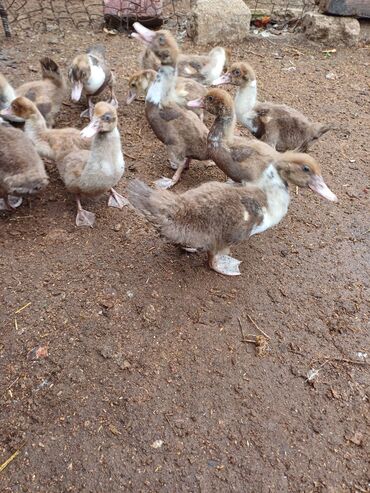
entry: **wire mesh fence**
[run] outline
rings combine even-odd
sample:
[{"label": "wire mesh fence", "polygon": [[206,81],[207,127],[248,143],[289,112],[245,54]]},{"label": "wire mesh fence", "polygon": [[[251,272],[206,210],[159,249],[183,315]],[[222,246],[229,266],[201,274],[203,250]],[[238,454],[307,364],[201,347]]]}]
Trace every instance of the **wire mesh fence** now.
[{"label": "wire mesh fence", "polygon": [[[26,29],[50,31],[56,29],[62,30],[73,27],[78,28],[96,27],[105,23],[107,27],[119,30],[125,30],[136,20],[145,21],[150,28],[174,18],[178,23],[184,20],[191,7],[193,0],[48,0],[0,0],[0,15],[2,19],[5,33],[10,35],[10,30]],[[315,0],[243,0],[254,11],[262,9],[269,14],[279,13],[282,17],[291,9],[298,9],[302,14],[306,11],[314,8]]]}]

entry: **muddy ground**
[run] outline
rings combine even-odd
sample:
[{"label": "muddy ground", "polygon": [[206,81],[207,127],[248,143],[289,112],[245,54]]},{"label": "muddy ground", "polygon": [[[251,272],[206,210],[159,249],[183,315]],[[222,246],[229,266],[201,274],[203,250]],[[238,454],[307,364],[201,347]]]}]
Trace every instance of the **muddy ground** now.
[{"label": "muddy ground", "polygon": [[[279,226],[235,248],[234,255],[242,261],[240,278],[225,278],[207,269],[205,255],[184,253],[160,240],[153,228],[131,210],[108,209],[105,198],[84,205],[98,215],[95,229],[76,229],[74,200],[64,189],[53,163],[47,165],[51,180],[47,191],[12,214],[0,215],[1,328],[0,355],[0,465],[19,449],[20,453],[0,474],[1,493],[216,492],[369,492],[369,357],[369,269],[369,48],[340,49],[329,57],[321,52],[325,47],[310,45],[296,38],[251,40],[232,48],[234,60],[248,59],[257,71],[261,99],[289,103],[317,121],[335,123],[338,129],[325,135],[311,150],[321,164],[326,181],[340,199],[338,204],[329,203],[309,191],[292,192],[292,203],[287,217]],[[136,66],[140,47],[128,37],[70,31],[63,35],[23,33],[2,44],[0,68],[15,85],[37,77],[39,57],[50,54],[65,68],[78,51],[97,41],[105,42],[118,80],[119,118],[128,171],[118,187],[123,194],[128,180],[138,176],[148,182],[169,173],[164,146],[156,140],[145,119],[141,101],[126,107],[127,77]],[[218,168],[195,162],[176,189],[182,191],[208,180],[225,180]],[[80,126],[81,107],[65,101],[57,126]],[[259,333],[252,321],[269,336],[267,352],[259,357],[253,344],[242,340]],[[306,381],[308,371],[320,370],[313,382]],[[188,42],[183,49],[195,50]]]}]

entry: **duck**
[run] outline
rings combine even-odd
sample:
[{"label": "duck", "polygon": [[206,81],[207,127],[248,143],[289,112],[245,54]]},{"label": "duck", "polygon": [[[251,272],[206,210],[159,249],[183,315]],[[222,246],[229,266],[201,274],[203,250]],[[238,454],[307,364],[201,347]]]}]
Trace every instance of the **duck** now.
[{"label": "duck", "polygon": [[34,103],[30,100],[24,97],[18,97],[11,102],[10,108],[0,111],[0,114],[6,117],[14,118],[24,121],[24,131],[33,143],[37,152],[42,158],[46,158],[54,160],[61,160],[65,155],[74,150],[86,149],[87,151],[91,146],[91,139],[85,139],[81,137],[80,130],[72,127],[68,127],[61,129],[53,129],[47,128],[46,121]]},{"label": "duck", "polygon": [[[177,61],[177,68],[179,76],[192,79],[204,85],[208,85],[212,84],[213,80],[220,77],[228,63],[230,54],[229,50],[221,46],[217,46],[210,50],[208,54],[199,55],[195,54],[189,54],[179,53]],[[141,57],[141,68],[145,70],[150,69],[157,71],[159,70],[161,63],[158,57],[153,51],[145,38],[145,33],[149,36],[152,31],[139,23],[136,23],[139,31],[132,33],[132,37],[139,40],[145,45],[145,49]],[[159,34],[158,39],[163,33],[166,37],[167,30],[161,30],[156,32]]]},{"label": "duck", "polygon": [[117,192],[114,188],[124,174],[125,164],[121,146],[120,134],[117,127],[118,119],[115,107],[107,102],[98,102],[95,106],[90,124],[81,131],[81,137],[89,139],[94,138],[90,150],[79,150],[68,153],[57,165],[60,176],[68,191],[75,195],[77,206],[76,225],[93,227],[95,220],[95,214],[82,208],[81,197],[96,197],[110,191],[110,197],[108,201],[108,206],[121,209],[128,204],[127,200]]},{"label": "duck", "polygon": [[42,57],[40,62],[42,73],[42,79],[28,82],[14,89],[2,73],[0,76],[0,110],[8,107],[15,98],[21,96],[26,97],[35,103],[37,107],[45,119],[48,128],[52,128],[55,123],[55,118],[59,111],[66,94],[66,81],[57,63],[49,57]]},{"label": "duck", "polygon": [[[201,84],[191,79],[181,77],[177,77],[175,90],[176,92],[175,99],[177,104],[186,107],[186,104],[190,101],[203,96],[207,93],[207,89]],[[129,92],[126,103],[131,104],[135,99],[143,96],[145,97],[150,86],[154,81],[157,75],[156,71],[149,69],[136,72],[129,78]],[[199,117],[203,121],[203,111],[196,108],[192,109]]]},{"label": "duck", "polygon": [[45,189],[49,182],[43,161],[37,153],[30,139],[20,130],[13,127],[0,117],[0,210],[13,210],[21,205],[22,198],[34,195]]},{"label": "duck", "polygon": [[281,152],[292,150],[306,152],[315,141],[328,131],[333,129],[333,125],[312,122],[300,112],[286,105],[267,102],[257,102],[257,82],[255,73],[252,67],[244,62],[233,63],[228,72],[213,81],[212,85],[231,84],[238,87],[235,102],[237,120],[243,125],[256,137],[272,146]]},{"label": "duck", "polygon": [[161,31],[155,32],[145,28],[136,22],[132,25],[136,31],[140,32],[140,36],[144,37],[155,54],[161,61],[161,67],[157,73],[155,80],[150,87],[147,93],[145,103],[145,111],[148,122],[158,139],[166,145],[171,168],[177,170],[172,178],[164,177],[156,181],[156,185],[161,188],[172,188],[180,179],[183,171],[189,166],[191,159],[203,161],[208,159],[207,148],[207,141],[208,129],[193,112],[178,105],[176,101],[176,81],[177,75],[176,66],[179,50],[175,40],[169,31]]},{"label": "duck", "polygon": [[230,255],[230,248],[235,245],[278,224],[287,215],[290,200],[288,182],[298,187],[309,188],[330,201],[338,201],[337,197],[324,182],[319,165],[312,162],[301,164],[281,162],[268,164],[260,168],[254,181],[244,186],[218,182],[208,182],[179,194],[166,190],[154,190],[140,180],[132,180],[128,186],[128,201],[155,226],[166,240],[183,248],[207,252],[209,267],[217,273],[229,276],[240,276],[240,261]]},{"label": "duck", "polygon": [[216,117],[210,129],[207,140],[208,155],[231,181],[242,184],[253,182],[260,171],[266,164],[273,162],[289,162],[297,164],[308,162],[316,166],[314,158],[307,154],[293,151],[278,152],[272,147],[264,142],[235,135],[236,118],[233,99],[230,94],[221,89],[211,88],[204,97],[187,103],[189,107],[201,107]]},{"label": "duck", "polygon": [[84,91],[86,96],[88,105],[88,109],[82,112],[80,116],[91,118],[94,106],[92,100],[93,97],[101,94],[106,87],[109,87],[111,99],[109,103],[117,108],[118,104],[114,91],[115,79],[106,58],[106,48],[99,44],[89,47],[84,54],[80,54],[75,57],[72,62],[68,72],[68,77],[72,85],[71,94],[71,100],[78,103]]}]

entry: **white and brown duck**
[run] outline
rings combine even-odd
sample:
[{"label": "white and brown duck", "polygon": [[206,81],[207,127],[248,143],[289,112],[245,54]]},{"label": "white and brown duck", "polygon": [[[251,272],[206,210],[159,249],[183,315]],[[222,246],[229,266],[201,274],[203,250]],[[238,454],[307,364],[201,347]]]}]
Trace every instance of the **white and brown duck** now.
[{"label": "white and brown duck", "polygon": [[[207,93],[207,89],[201,84],[194,80],[181,77],[176,77],[175,96],[175,102],[179,105],[185,107],[189,101],[196,99],[203,96]],[[156,71],[148,69],[136,72],[129,78],[129,93],[127,99],[127,104],[131,104],[134,100],[144,96],[145,97],[151,85],[154,81],[157,75]],[[203,111],[200,109],[194,108],[194,112],[203,120]]]},{"label": "white and brown duck", "polygon": [[71,127],[60,129],[51,129],[47,128],[45,120],[41,113],[33,102],[24,97],[18,97],[12,101],[9,108],[1,111],[0,114],[6,117],[15,117],[16,119],[24,121],[24,129],[25,133],[33,143],[37,151],[41,157],[56,160],[61,160],[67,154],[75,150],[84,149],[90,149],[91,145],[91,139],[89,140],[82,138],[78,129]]},{"label": "white and brown duck", "polygon": [[[209,85],[223,73],[224,69],[228,62],[229,56],[229,51],[221,46],[217,46],[211,50],[208,54],[187,54],[178,52],[177,65],[178,75],[184,77],[193,79],[198,82],[205,85]],[[146,47],[141,57],[141,68],[145,70],[150,69],[158,71],[161,65],[161,61],[146,40],[144,35],[145,30],[153,32],[141,25],[141,32],[138,31],[131,36],[140,40]],[[166,38],[168,31],[166,30],[155,31],[157,32],[159,40],[162,35]]]},{"label": "white and brown duck", "polygon": [[163,178],[155,183],[162,188],[170,188],[178,182],[184,169],[189,165],[191,159],[208,160],[207,149],[207,141],[208,129],[193,112],[176,104],[176,83],[177,75],[176,64],[179,51],[177,44],[171,33],[167,31],[161,31],[155,32],[145,28],[140,23],[134,23],[133,26],[147,42],[155,54],[161,61],[161,67],[158,72],[155,80],[151,85],[146,95],[145,110],[147,119],[156,136],[166,145],[170,164],[176,171],[172,179]]},{"label": "white and brown duck", "polygon": [[118,119],[115,107],[105,102],[100,102],[96,104],[90,124],[81,131],[81,137],[93,140],[90,151],[82,150],[71,152],[61,161],[57,165],[61,178],[67,189],[76,197],[77,207],[76,226],[93,226],[95,219],[95,214],[82,208],[81,197],[97,197],[109,191],[110,197],[107,206],[121,208],[127,204],[127,200],[118,193],[114,188],[124,174],[125,166],[121,145],[120,133],[117,127]]},{"label": "white and brown duck", "polygon": [[48,127],[50,128],[54,125],[55,117],[59,111],[62,103],[66,95],[66,82],[57,64],[51,58],[45,57],[40,60],[42,75],[42,80],[31,81],[21,85],[15,90],[4,76],[0,73],[0,110],[8,107],[15,98],[21,96],[25,97],[33,101],[45,119]]},{"label": "white and brown duck", "polygon": [[37,153],[30,139],[21,131],[5,123],[0,116],[0,210],[11,210],[19,206],[22,201],[22,197],[32,196],[43,190],[48,185],[48,179],[43,162]]},{"label": "white and brown duck", "polygon": [[297,165],[307,162],[317,165],[313,158],[307,154],[290,151],[280,153],[264,142],[235,135],[236,118],[233,100],[229,93],[221,89],[211,88],[204,97],[187,104],[192,107],[201,107],[216,117],[208,135],[207,141],[208,155],[225,174],[233,181],[244,184],[255,180],[261,169],[270,163],[289,162]]},{"label": "white and brown duck", "polygon": [[68,72],[68,76],[72,86],[71,95],[71,99],[77,103],[80,99],[83,92],[86,96],[88,105],[88,109],[81,113],[81,117],[87,116],[91,118],[94,107],[92,98],[101,94],[107,86],[109,88],[111,97],[110,104],[117,107],[118,103],[114,91],[115,80],[106,58],[106,48],[102,45],[95,45],[87,49],[86,53],[76,56],[72,62]]},{"label": "white and brown duck", "polygon": [[159,230],[160,234],[170,242],[181,246],[207,252],[210,268],[221,274],[232,276],[240,274],[239,267],[240,261],[230,256],[230,248],[255,234],[263,232],[279,223],[287,213],[290,200],[288,187],[288,183],[301,187],[309,188],[331,201],[337,201],[336,197],[325,184],[317,163],[309,162],[302,164],[283,163],[267,164],[261,168],[253,183],[243,186],[238,186],[216,182],[210,182],[180,194],[165,190],[161,191],[152,189],[138,179],[129,183],[128,196],[130,203],[143,214]]},{"label": "white and brown duck", "polygon": [[311,144],[334,126],[312,122],[298,111],[288,106],[269,102],[257,102],[257,82],[255,72],[249,64],[243,62],[233,63],[228,72],[217,79],[213,81],[213,85],[230,84],[238,87],[235,99],[235,105],[237,120],[249,130],[256,137],[282,152],[288,150],[307,151]]}]

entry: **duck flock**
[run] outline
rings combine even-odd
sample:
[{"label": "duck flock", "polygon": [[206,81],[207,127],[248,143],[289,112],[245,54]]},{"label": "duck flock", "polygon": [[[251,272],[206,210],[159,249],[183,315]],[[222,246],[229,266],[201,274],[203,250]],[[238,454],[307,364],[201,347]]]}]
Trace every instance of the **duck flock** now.
[{"label": "duck flock", "polygon": [[[128,183],[126,198],[113,189],[122,177],[125,169],[116,109],[118,104],[114,91],[115,80],[107,62],[104,46],[94,46],[73,59],[68,72],[72,101],[78,101],[85,93],[88,107],[80,116],[90,118],[90,123],[81,131],[75,128],[53,129],[55,118],[66,95],[66,82],[57,64],[48,57],[41,58],[42,80],[25,83],[15,90],[0,73],[0,209],[13,210],[20,206],[23,198],[42,192],[49,183],[42,158],[54,160],[67,190],[75,197],[77,206],[76,225],[93,227],[96,215],[82,207],[81,200],[109,193],[108,205],[122,209],[126,205],[133,207],[153,223],[165,239],[189,251],[203,251],[207,253],[210,268],[223,275],[240,275],[240,261],[230,256],[230,247],[279,223],[288,211],[289,199],[288,184],[308,188],[332,202],[338,199],[324,182],[319,165],[313,157],[306,153],[312,143],[332,127],[312,122],[296,110],[285,105],[258,101],[256,77],[251,65],[243,62],[229,64],[229,52],[220,46],[205,55],[182,54],[172,34],[166,30],[153,31],[135,22],[133,36],[146,45],[140,60],[141,69],[130,78],[127,105],[140,97],[145,96],[145,115],[156,137],[166,146],[169,164],[174,171],[173,177],[159,177],[152,188],[136,178]],[[208,182],[180,194],[168,190],[178,182],[193,158],[201,161],[212,160],[227,176],[226,182]],[[246,127],[252,134],[250,138],[236,136],[236,121]],[[100,95],[107,87],[110,91],[110,103],[101,101],[94,105],[92,98]],[[215,87],[226,84],[238,86],[235,101],[226,90]],[[210,130],[203,123],[204,110],[215,117]]]}]

